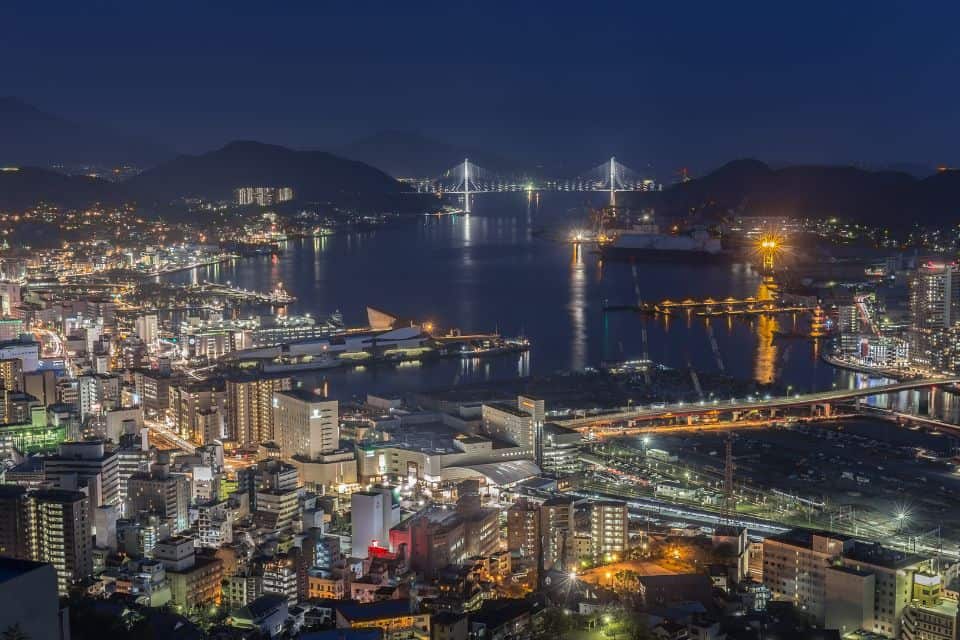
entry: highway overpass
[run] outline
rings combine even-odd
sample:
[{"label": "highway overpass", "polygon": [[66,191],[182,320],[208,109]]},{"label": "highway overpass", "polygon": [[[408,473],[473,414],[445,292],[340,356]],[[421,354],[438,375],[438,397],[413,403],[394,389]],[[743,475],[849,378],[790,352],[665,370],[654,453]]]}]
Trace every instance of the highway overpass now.
[{"label": "highway overpass", "polygon": [[857,389],[838,389],[822,392],[765,398],[702,401],[694,403],[679,403],[660,405],[653,407],[636,407],[620,411],[551,421],[557,424],[572,429],[584,428],[595,425],[673,417],[698,415],[715,411],[732,412],[772,410],[810,406],[824,405],[867,397],[919,389],[960,383],[960,377],[919,379]]}]

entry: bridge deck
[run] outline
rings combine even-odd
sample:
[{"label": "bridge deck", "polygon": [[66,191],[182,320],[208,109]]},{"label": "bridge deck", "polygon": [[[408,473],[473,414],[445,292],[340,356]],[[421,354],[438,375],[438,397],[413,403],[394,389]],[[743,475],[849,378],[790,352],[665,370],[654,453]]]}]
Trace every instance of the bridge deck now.
[{"label": "bridge deck", "polygon": [[681,403],[666,405],[662,409],[642,408],[563,420],[554,420],[557,424],[570,428],[585,427],[589,425],[634,420],[654,419],[660,417],[695,415],[719,410],[728,411],[738,411],[754,409],[772,409],[805,406],[821,403],[835,402],[936,386],[960,383],[960,378],[936,378],[915,380],[859,389],[846,389],[750,401],[716,401],[708,403]]}]

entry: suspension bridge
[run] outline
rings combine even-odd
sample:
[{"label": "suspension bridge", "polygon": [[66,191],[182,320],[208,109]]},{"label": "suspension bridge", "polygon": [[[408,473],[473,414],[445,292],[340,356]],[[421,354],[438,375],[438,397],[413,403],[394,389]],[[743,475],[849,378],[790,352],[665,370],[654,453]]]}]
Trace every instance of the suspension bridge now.
[{"label": "suspension bridge", "polygon": [[611,205],[615,204],[615,193],[629,191],[651,191],[659,189],[659,185],[611,157],[609,160],[575,177],[537,180],[499,174],[479,166],[465,159],[436,178],[412,182],[417,192],[457,195],[464,195],[464,210],[470,213],[470,196],[474,194],[495,192],[540,191],[609,192]]}]

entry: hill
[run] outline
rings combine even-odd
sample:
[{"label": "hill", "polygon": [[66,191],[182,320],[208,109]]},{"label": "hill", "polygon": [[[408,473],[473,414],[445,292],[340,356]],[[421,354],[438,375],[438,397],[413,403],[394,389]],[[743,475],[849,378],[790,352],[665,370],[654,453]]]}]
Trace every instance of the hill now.
[{"label": "hill", "polygon": [[99,179],[80,175],[70,176],[46,169],[25,167],[18,170],[0,170],[0,210],[17,211],[43,203],[53,204],[65,208],[82,208],[96,203],[115,204],[120,201],[116,185]]},{"label": "hill", "polygon": [[501,173],[511,173],[517,170],[509,161],[495,154],[443,142],[417,132],[391,130],[378,132],[334,151],[339,155],[361,161],[379,168],[396,177],[436,177],[466,158],[488,170]]},{"label": "hill", "polygon": [[89,165],[101,164],[106,165],[129,164],[136,166],[147,166],[172,157],[174,153],[160,145],[132,136],[124,135],[106,128],[72,121],[44,111],[15,97],[0,97],[0,164],[18,166]]},{"label": "hill", "polygon": [[844,217],[872,224],[902,227],[916,222],[922,224],[941,224],[960,213],[960,172],[946,171],[921,179],[898,171],[870,171],[853,167],[831,166],[796,166],[774,169],[757,160],[736,160],[709,174],[655,193],[632,194],[626,198],[632,205],[653,207],[663,216],[678,216],[694,214],[715,218],[731,212],[753,215],[781,215],[815,217]]},{"label": "hill", "polygon": [[297,202],[328,202],[341,205],[384,205],[392,201],[402,209],[406,187],[383,172],[361,162],[345,159],[322,151],[299,151],[279,146],[247,141],[231,142],[220,149],[196,156],[184,155],[134,176],[123,183],[123,191],[142,205],[163,205],[183,197],[197,197],[207,199],[231,199],[234,189],[243,186],[291,186]]}]

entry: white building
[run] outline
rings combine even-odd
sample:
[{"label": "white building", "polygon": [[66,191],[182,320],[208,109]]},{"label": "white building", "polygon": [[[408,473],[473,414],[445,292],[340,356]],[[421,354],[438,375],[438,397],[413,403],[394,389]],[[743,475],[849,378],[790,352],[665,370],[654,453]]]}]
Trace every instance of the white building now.
[{"label": "white building", "polygon": [[314,393],[298,389],[273,393],[274,429],[280,444],[282,456],[287,459],[298,457],[313,460],[338,450],[340,441],[338,402],[334,400],[327,400]]},{"label": "white building", "polygon": [[366,558],[368,554],[368,548],[372,546],[389,547],[389,533],[391,528],[399,523],[399,505],[394,504],[391,490],[387,488],[382,488],[376,491],[362,492],[356,492],[351,495],[352,556],[356,558]]},{"label": "white building", "polygon": [[154,350],[157,346],[159,338],[159,326],[157,314],[148,314],[146,315],[138,316],[135,321],[135,330],[136,334],[147,346],[148,350]]}]

